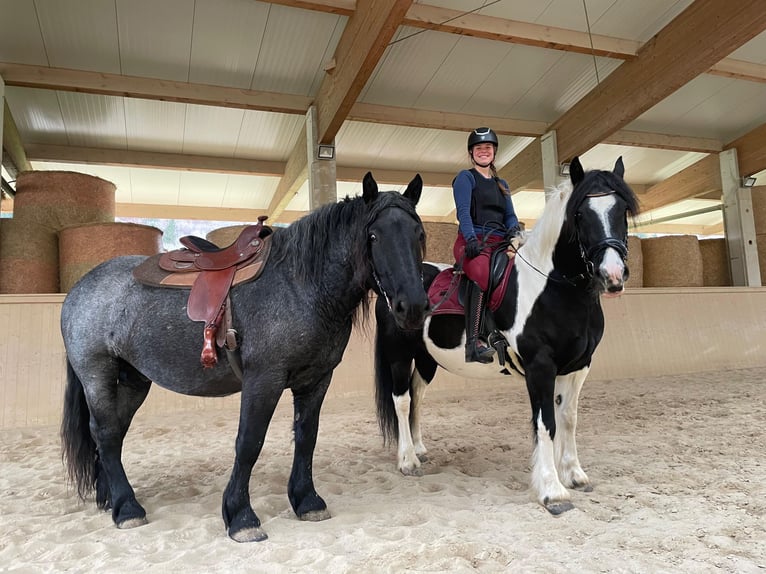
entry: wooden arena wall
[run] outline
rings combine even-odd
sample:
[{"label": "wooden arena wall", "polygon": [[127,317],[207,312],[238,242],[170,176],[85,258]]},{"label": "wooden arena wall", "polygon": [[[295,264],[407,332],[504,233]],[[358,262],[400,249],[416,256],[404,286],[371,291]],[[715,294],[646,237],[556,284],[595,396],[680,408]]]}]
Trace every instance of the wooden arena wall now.
[{"label": "wooden arena wall", "polygon": [[[620,379],[766,366],[766,288],[649,288],[629,290],[620,298],[603,300],[606,317],[606,334],[594,358],[590,379]],[[0,347],[0,428],[7,428],[59,424],[65,378],[65,356],[59,329],[59,315],[64,295],[0,295],[0,323],[2,330]],[[373,394],[373,364],[372,347],[374,324],[372,319],[366,330],[355,331],[342,362],[336,371],[327,400],[339,400],[351,394]],[[214,408],[239,404],[238,395],[221,399],[207,399],[184,397],[155,386],[141,410],[145,413]],[[431,389],[469,389],[477,383],[440,371]],[[375,411],[371,399],[370,414]]]}]

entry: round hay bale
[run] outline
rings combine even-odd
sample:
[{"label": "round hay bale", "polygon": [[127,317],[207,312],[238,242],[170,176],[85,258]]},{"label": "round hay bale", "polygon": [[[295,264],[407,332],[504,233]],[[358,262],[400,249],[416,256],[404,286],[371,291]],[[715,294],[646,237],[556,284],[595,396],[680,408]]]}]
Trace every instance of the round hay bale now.
[{"label": "round hay bale", "polygon": [[458,231],[458,225],[454,223],[444,222],[423,222],[426,235],[426,254],[425,259],[430,262],[438,263],[451,264],[455,263],[453,252],[453,247]]},{"label": "round hay bale", "polygon": [[248,225],[244,224],[239,225],[229,226],[215,229],[206,234],[206,239],[219,247],[227,247],[234,243],[234,241],[238,238],[240,234]]},{"label": "round hay bale", "polygon": [[629,276],[626,287],[637,288],[643,287],[643,256],[641,238],[637,236],[628,235],[628,257],[627,261],[629,272]]},{"label": "round hay bale", "polygon": [[59,293],[58,245],[56,233],[46,226],[14,219],[4,219],[0,227],[0,293],[9,294],[40,293]]},{"label": "round hay bale", "polygon": [[766,186],[757,186],[752,188],[751,189],[751,193],[754,223],[756,236],[766,234]]},{"label": "round hay bale", "polygon": [[702,258],[703,268],[703,286],[731,286],[731,279],[727,246],[725,238],[716,238],[712,239],[699,240],[699,245]]},{"label": "round hay bale", "polygon": [[651,238],[645,238],[641,240],[643,259],[643,287],[703,287],[703,271],[702,258],[697,237],[693,235],[680,235],[678,236],[666,236]]},{"label": "round hay bale", "polygon": [[48,226],[54,231],[58,231],[68,226],[91,223],[113,222],[115,215],[115,184],[100,178],[76,172],[56,171],[27,171],[19,174],[16,183],[16,194],[14,200],[14,219],[32,222]]},{"label": "round hay bale", "polygon": [[62,292],[68,292],[75,283],[84,275],[99,264],[112,258],[124,255],[153,255],[162,251],[162,231],[154,227],[131,223],[113,222],[111,223],[95,223],[64,228],[58,233],[60,280]]}]

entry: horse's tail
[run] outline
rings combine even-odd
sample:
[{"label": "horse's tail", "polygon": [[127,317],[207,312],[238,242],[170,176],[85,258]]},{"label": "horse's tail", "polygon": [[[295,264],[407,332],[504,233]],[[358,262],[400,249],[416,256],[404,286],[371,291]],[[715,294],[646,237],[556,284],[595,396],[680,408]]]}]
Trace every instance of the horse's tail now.
[{"label": "horse's tail", "polygon": [[64,398],[64,409],[60,433],[62,444],[62,458],[65,464],[70,482],[76,486],[79,497],[83,499],[95,489],[97,476],[98,458],[96,444],[90,433],[90,414],[81,380],[74,371],[68,359],[67,362],[67,381]]},{"label": "horse's tail", "polygon": [[394,383],[391,364],[386,357],[384,351],[385,342],[379,327],[375,339],[375,393],[378,424],[386,444],[395,444],[398,440],[398,422],[393,400]]}]

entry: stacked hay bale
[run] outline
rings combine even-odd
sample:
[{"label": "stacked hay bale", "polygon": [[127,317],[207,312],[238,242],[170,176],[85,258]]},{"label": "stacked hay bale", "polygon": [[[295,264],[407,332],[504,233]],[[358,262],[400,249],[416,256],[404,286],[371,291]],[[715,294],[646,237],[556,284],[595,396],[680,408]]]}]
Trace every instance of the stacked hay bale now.
[{"label": "stacked hay bale", "polygon": [[628,257],[627,262],[630,275],[626,285],[627,287],[636,288],[644,287],[643,276],[643,255],[641,237],[630,235],[628,237]]},{"label": "stacked hay bale", "polygon": [[715,238],[713,239],[705,239],[699,241],[699,245],[702,259],[703,269],[703,286],[731,286],[731,279],[727,246],[725,238]]},{"label": "stacked hay bale", "polygon": [[81,277],[99,264],[112,258],[123,255],[153,255],[162,251],[162,238],[163,232],[155,227],[130,223],[112,222],[108,223],[94,223],[66,227],[59,232],[59,262],[60,284],[62,292],[68,292]]},{"label": "stacked hay bale", "polygon": [[693,235],[679,235],[648,238],[642,238],[641,243],[643,259],[643,287],[703,287],[703,264],[698,238]]},{"label": "stacked hay bale", "polygon": [[3,222],[0,244],[0,293],[59,293],[58,242],[57,233],[66,226],[98,222],[113,222],[115,209],[115,185],[105,180],[81,173],[58,171],[32,171],[19,173],[16,183],[16,195],[14,201],[14,218]]},{"label": "stacked hay bale", "polygon": [[751,189],[751,193],[756,237],[756,244],[758,252],[759,265],[761,278],[761,285],[766,285],[766,186],[756,186]]},{"label": "stacked hay bale", "polygon": [[426,260],[435,263],[452,264],[455,262],[453,252],[453,247],[458,231],[458,226],[456,223],[440,222],[424,222],[424,227],[426,235]]}]

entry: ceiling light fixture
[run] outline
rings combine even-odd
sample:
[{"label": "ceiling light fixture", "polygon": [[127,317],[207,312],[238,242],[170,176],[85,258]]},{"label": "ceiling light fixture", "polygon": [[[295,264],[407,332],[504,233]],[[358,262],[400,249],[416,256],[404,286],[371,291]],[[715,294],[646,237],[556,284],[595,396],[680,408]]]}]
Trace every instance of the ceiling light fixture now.
[{"label": "ceiling light fixture", "polygon": [[317,155],[318,159],[326,160],[330,160],[334,159],[335,155],[335,149],[334,145],[329,145],[319,144],[318,146]]},{"label": "ceiling light fixture", "polygon": [[570,174],[570,163],[568,162],[562,162],[559,166],[559,175],[562,176],[569,176]]},{"label": "ceiling light fixture", "polygon": [[740,183],[742,188],[743,187],[750,188],[754,186],[756,182],[756,177],[750,176],[746,177],[742,177]]}]

